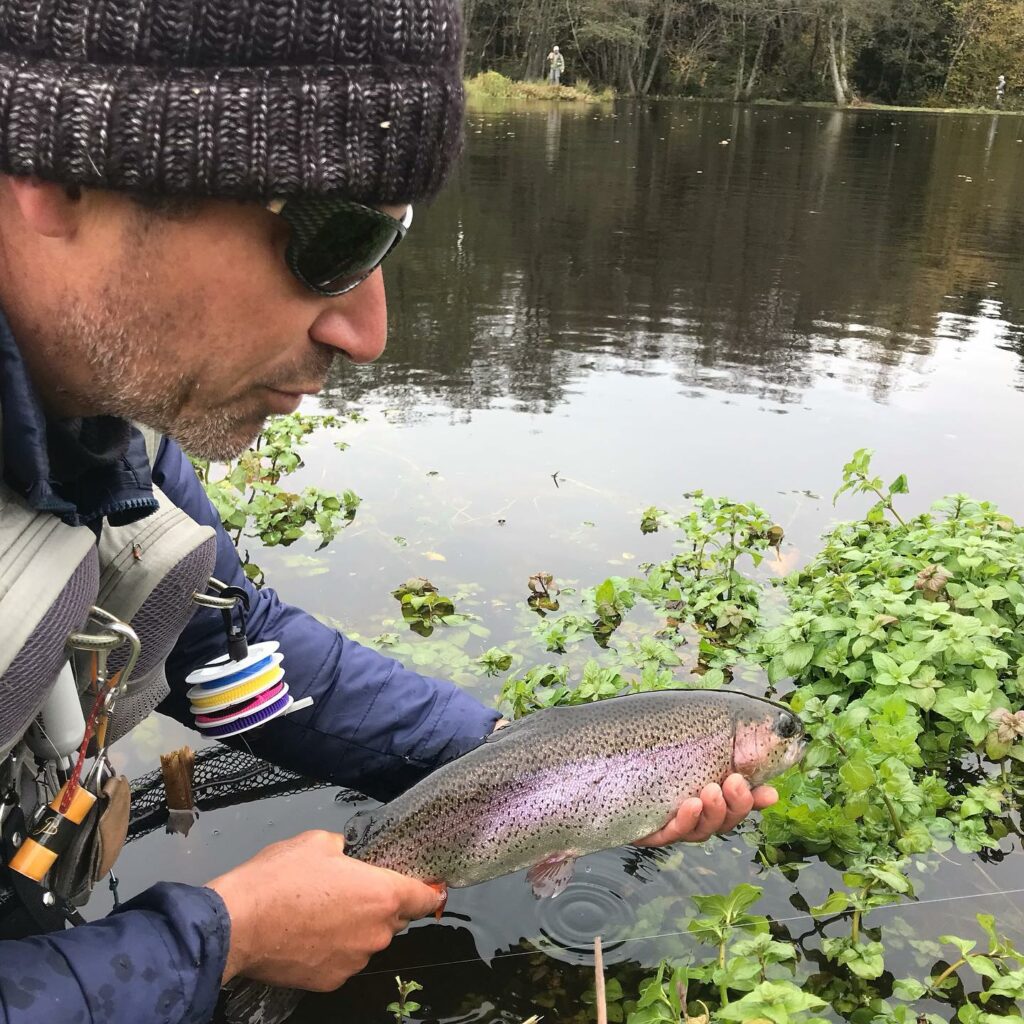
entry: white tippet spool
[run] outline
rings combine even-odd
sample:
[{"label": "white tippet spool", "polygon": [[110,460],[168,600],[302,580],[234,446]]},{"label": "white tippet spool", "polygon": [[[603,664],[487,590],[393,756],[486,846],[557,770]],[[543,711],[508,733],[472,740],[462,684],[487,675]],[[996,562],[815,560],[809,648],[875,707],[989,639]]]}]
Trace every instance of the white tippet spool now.
[{"label": "white tippet spool", "polygon": [[290,712],[295,706],[284,680],[283,657],[275,640],[251,645],[246,658],[234,662],[224,655],[186,676],[191,713],[195,716],[196,726],[206,735],[219,738],[247,731]]}]

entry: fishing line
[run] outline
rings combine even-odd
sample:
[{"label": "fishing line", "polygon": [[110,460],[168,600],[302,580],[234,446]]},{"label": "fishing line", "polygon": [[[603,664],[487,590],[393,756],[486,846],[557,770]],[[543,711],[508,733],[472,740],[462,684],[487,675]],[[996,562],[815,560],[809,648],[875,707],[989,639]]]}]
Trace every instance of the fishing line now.
[{"label": "fishing line", "polygon": [[[874,908],[861,916],[865,917],[883,910],[910,909],[922,906],[974,899],[981,899],[1002,896],[1024,895],[1024,888],[1012,889],[918,900],[914,902],[891,904]],[[446,966],[454,966],[486,962],[482,956],[464,959],[438,962],[428,964],[407,966],[397,969],[401,971],[419,971]],[[627,944],[689,935],[689,931],[673,931],[671,932],[629,937],[616,941],[616,948]],[[532,950],[493,955],[489,961],[518,958],[546,952],[545,947],[538,947]],[[769,918],[770,923],[782,924],[805,920],[816,920],[816,916],[809,914],[801,914],[783,918]],[[395,973],[395,967],[384,970],[360,972],[360,977]]]}]

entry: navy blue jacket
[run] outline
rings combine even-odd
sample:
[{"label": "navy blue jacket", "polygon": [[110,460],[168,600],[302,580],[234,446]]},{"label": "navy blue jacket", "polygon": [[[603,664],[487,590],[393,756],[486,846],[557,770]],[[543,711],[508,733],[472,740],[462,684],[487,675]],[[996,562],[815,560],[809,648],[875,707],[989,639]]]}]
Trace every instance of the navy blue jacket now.
[{"label": "navy blue jacket", "polygon": [[[281,601],[271,588],[255,591],[246,581],[235,549],[188,461],[175,443],[165,440],[150,468],[141,435],[112,418],[56,424],[46,421],[6,322],[0,317],[0,403],[5,481],[37,509],[58,515],[71,525],[130,522],[153,511],[152,482],[195,520],[217,528],[217,578],[249,589],[252,603],[248,623],[249,641],[280,640],[290,690],[297,699],[311,695],[315,704],[246,735],[255,753],[286,767],[385,799],[400,792],[439,764],[476,746],[492,729],[498,716],[452,684],[420,675],[324,626],[310,615]],[[65,932],[0,944],[0,1024],[200,1024],[212,1016],[229,944],[230,923],[220,896],[206,888],[161,882],[106,918]],[[222,626],[218,613],[204,609],[194,616],[167,664],[172,693],[160,710],[191,726],[182,680],[189,671],[224,651]]]}]

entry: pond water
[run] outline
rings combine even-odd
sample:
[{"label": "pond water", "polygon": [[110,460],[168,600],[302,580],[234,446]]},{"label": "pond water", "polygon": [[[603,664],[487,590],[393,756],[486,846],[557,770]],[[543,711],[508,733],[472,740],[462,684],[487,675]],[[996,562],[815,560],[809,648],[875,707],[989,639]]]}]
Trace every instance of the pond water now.
[{"label": "pond water", "polygon": [[[458,657],[511,641],[521,667],[553,659],[528,635],[527,577],[543,569],[564,585],[589,586],[667,553],[670,539],[639,532],[639,512],[650,504],[673,510],[694,487],[762,504],[787,531],[779,560],[767,569],[782,574],[809,558],[828,523],[863,509],[855,498],[831,507],[842,465],[857,447],[875,447],[877,468],[888,478],[908,473],[913,511],[955,490],[992,500],[1018,519],[1024,517],[1024,483],[1016,454],[1024,411],[1024,118],[657,103],[599,108],[559,106],[471,113],[465,157],[452,185],[431,208],[419,210],[409,239],[387,267],[392,340],[374,367],[339,367],[317,410],[362,411],[366,420],[310,441],[297,482],[353,489],[364,499],[354,524],[323,552],[311,542],[251,553],[283,596],[363,636],[400,631],[405,655],[427,674],[451,675],[492,701],[501,683],[466,671]],[[658,854],[615,851],[585,860],[571,889],[554,902],[536,903],[520,875],[452,894],[443,923],[418,924],[337,994],[306,998],[295,1020],[385,1022],[396,971],[423,983],[421,1020],[518,1022],[537,1012],[550,1022],[575,1020],[592,976],[589,948],[596,932],[628,982],[663,956],[686,953],[691,893],[724,891],[743,880],[766,887],[760,911],[780,921],[814,964],[821,930],[805,913],[838,877],[815,866],[794,882],[760,870],[742,837]],[[350,809],[322,790],[203,815],[187,841],[157,833],[130,845],[119,866],[122,897],[161,877],[200,883],[274,840],[309,827],[341,828]],[[1020,841],[1011,836],[987,863],[953,852],[917,877],[919,903],[877,911],[868,922],[903,950],[903,971],[923,977],[935,960],[914,943],[945,932],[971,933],[976,912],[996,912],[1004,929],[1024,936]],[[392,588],[415,574],[427,576],[491,631],[487,637],[459,631],[460,648],[418,639],[397,622]],[[118,753],[125,771],[140,774],[190,733],[154,718]]]}]

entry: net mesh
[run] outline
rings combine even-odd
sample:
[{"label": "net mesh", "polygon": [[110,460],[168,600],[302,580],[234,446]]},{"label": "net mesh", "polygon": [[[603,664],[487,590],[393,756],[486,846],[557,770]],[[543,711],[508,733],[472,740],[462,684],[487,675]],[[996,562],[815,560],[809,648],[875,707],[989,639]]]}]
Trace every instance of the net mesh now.
[{"label": "net mesh", "polygon": [[[248,752],[215,745],[196,753],[193,775],[193,794],[197,808],[204,811],[317,789],[330,788],[333,784],[309,778],[272,764]],[[157,770],[131,782],[132,803],[127,842],[136,840],[163,826],[167,821],[166,795],[161,771]],[[352,790],[341,789],[336,798],[339,802],[358,802],[367,798]]]},{"label": "net mesh", "polygon": [[0,677],[0,750],[6,750],[24,731],[42,704],[67,658],[64,642],[69,635],[83,626],[98,589],[99,573],[95,551],[90,549],[4,673]]}]

